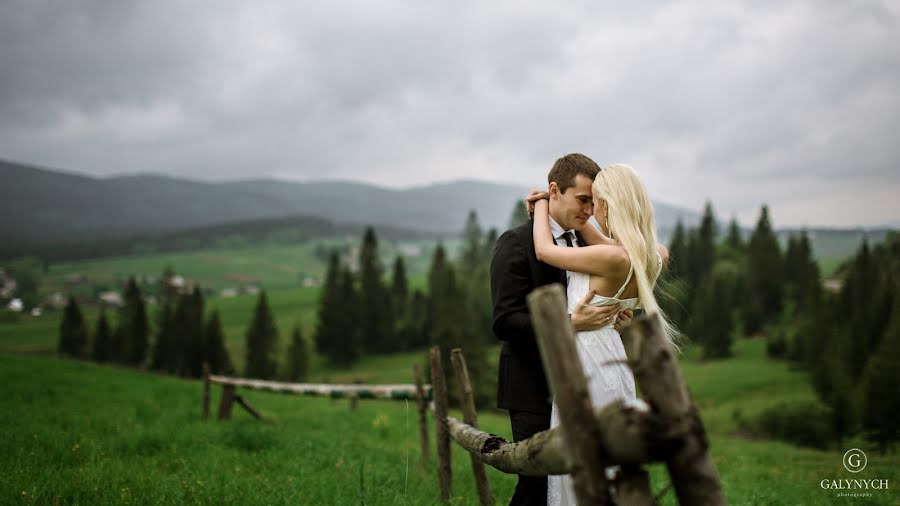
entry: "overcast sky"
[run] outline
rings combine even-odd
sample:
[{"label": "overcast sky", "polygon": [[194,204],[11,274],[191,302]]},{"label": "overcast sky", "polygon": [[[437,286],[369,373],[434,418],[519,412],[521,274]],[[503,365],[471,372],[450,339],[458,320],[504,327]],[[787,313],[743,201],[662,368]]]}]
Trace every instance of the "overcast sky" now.
[{"label": "overcast sky", "polygon": [[761,203],[769,203],[775,226],[900,224],[900,3],[857,0],[710,2],[580,2],[378,1],[78,1],[0,0],[0,157],[97,176],[143,172],[164,173],[207,181],[271,177],[295,180],[344,179],[401,187],[465,178],[541,185],[552,162],[566,152],[581,151],[603,165],[621,161],[636,167],[656,200],[695,209],[710,198],[722,221],[735,214],[745,225],[754,223]]}]

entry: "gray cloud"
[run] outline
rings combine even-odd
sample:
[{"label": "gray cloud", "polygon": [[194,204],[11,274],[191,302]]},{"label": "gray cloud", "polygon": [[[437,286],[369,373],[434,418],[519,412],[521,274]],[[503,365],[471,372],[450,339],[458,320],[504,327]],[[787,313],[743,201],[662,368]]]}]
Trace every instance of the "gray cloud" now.
[{"label": "gray cloud", "polygon": [[150,170],[212,181],[267,176],[295,179],[354,179],[397,187],[466,177],[540,185],[552,160],[564,153],[582,150],[602,164],[623,161],[637,167],[657,199],[697,209],[710,198],[724,219],[733,214],[751,224],[762,202],[769,203],[777,225],[835,225],[899,223],[900,151],[895,140],[900,132],[900,52],[900,11],[890,2],[632,2],[612,8],[596,2],[573,2],[564,8],[518,2],[417,3],[408,1],[340,2],[84,2],[6,1],[0,9],[0,156],[100,175]]}]

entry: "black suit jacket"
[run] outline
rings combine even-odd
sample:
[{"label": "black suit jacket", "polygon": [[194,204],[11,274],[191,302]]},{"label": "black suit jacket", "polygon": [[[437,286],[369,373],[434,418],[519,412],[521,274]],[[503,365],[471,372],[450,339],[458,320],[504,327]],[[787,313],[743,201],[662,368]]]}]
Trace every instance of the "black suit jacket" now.
[{"label": "black suit jacket", "polygon": [[493,308],[493,332],[503,342],[499,363],[497,404],[499,408],[550,414],[551,409],[550,394],[526,300],[526,296],[537,287],[553,283],[566,283],[566,272],[539,261],[536,256],[533,241],[533,220],[502,233],[495,245],[491,265],[491,289]]}]

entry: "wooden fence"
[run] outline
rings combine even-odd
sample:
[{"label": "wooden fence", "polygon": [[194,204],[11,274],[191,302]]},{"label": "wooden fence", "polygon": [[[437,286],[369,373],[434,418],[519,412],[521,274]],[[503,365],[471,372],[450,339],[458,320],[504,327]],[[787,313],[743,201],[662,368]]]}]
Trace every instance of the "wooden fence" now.
[{"label": "wooden fence", "polygon": [[[447,502],[451,493],[450,438],[470,452],[479,497],[482,504],[493,504],[483,467],[485,463],[504,472],[525,475],[571,474],[574,491],[579,505],[657,505],[644,464],[658,462],[665,463],[678,503],[685,505],[721,505],[726,503],[713,462],[708,452],[709,444],[702,421],[683,380],[674,351],[665,336],[658,317],[637,317],[622,333],[630,367],[644,399],[638,402],[615,401],[599,409],[591,405],[587,381],[579,359],[561,285],[549,285],[536,290],[527,297],[543,362],[560,416],[560,425],[516,444],[478,430],[464,359],[460,350],[452,350],[464,421],[447,416],[447,391],[438,348],[432,348],[430,357],[434,395],[438,457],[437,469],[441,498]],[[613,480],[607,480],[606,468],[610,466],[620,466]]]},{"label": "wooden fence", "polygon": [[[715,467],[708,452],[709,444],[703,423],[685,385],[674,352],[664,334],[658,317],[638,317],[622,331],[628,362],[644,400],[634,402],[616,401],[598,409],[591,404],[587,381],[579,358],[561,284],[540,287],[527,297],[546,374],[560,414],[560,425],[516,444],[477,429],[477,414],[462,349],[451,350],[451,360],[457,379],[463,421],[448,415],[448,396],[439,347],[430,349],[431,385],[423,384],[419,365],[414,366],[414,385],[338,385],[286,383],[211,375],[204,369],[203,418],[208,419],[210,384],[223,385],[218,418],[229,419],[234,401],[260,420],[262,416],[234,391],[238,387],[295,394],[350,398],[352,407],[359,398],[416,399],[424,461],[429,461],[427,415],[429,408],[434,414],[437,454],[437,472],[441,500],[448,501],[451,494],[451,439],[469,452],[480,503],[487,506],[494,503],[484,464],[507,473],[533,476],[571,474],[574,491],[579,505],[655,505],[659,499],[652,494],[648,473],[641,466],[654,462],[665,463],[677,500],[684,505],[726,505]],[[619,466],[618,474],[611,480],[607,479],[606,467]]]}]

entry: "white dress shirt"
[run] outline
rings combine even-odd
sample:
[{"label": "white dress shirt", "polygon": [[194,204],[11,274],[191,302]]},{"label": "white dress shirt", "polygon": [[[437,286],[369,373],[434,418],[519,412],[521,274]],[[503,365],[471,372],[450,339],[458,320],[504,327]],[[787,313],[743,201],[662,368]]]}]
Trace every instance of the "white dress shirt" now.
[{"label": "white dress shirt", "polygon": [[[568,246],[563,236],[566,232],[572,232],[572,237],[571,239],[573,247],[578,247],[579,245],[578,239],[574,232],[574,229],[564,230],[551,216],[549,220],[551,232],[557,245],[563,247],[568,247]],[[566,271],[567,282],[568,282],[570,275],[569,271]]]}]

